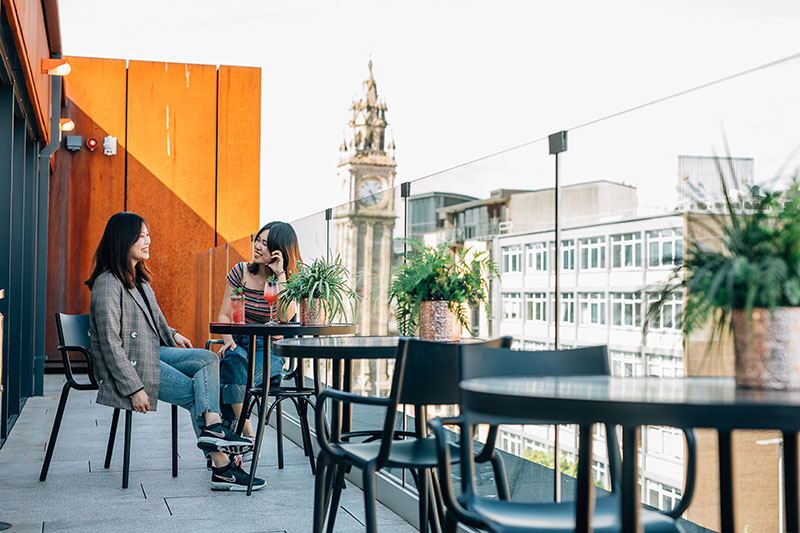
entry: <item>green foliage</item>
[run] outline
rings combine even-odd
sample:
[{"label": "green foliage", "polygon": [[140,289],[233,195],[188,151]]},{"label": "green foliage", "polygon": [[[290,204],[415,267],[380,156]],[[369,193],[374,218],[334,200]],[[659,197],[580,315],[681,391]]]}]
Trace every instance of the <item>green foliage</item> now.
[{"label": "green foliage", "polygon": [[414,249],[407,256],[405,261],[395,271],[389,294],[390,301],[395,300],[397,305],[396,316],[398,329],[402,335],[411,335],[417,331],[420,305],[424,301],[444,300],[450,303],[450,307],[463,327],[470,330],[466,314],[461,304],[466,303],[471,307],[482,302],[486,304],[487,312],[491,312],[488,297],[488,274],[497,274],[497,268],[487,252],[475,252],[469,260],[471,249],[464,249],[454,255],[446,245],[435,247],[426,246],[413,239],[403,239]]},{"label": "green foliage", "polygon": [[[554,468],[555,463],[554,459],[556,455],[552,452],[548,453],[541,451],[524,450],[524,458],[530,461],[550,468]],[[560,471],[569,476],[577,478],[578,465],[577,462],[573,462],[562,456],[560,459]]]},{"label": "green foliage", "polygon": [[[733,310],[744,309],[749,313],[755,308],[773,308],[787,306],[800,306],[800,191],[796,177],[788,189],[770,192],[756,186],[749,188],[750,195],[745,206],[737,206],[731,201],[724,179],[722,183],[727,209],[726,215],[710,214],[712,219],[721,230],[720,247],[714,250],[699,240],[688,240],[684,264],[675,268],[667,284],[659,289],[657,298],[648,309],[648,320],[658,315],[663,304],[677,291],[686,290],[686,306],[683,326],[685,334],[702,326],[710,319],[712,327],[712,340],[719,340],[730,328]],[[714,231],[701,223],[700,227]],[[645,320],[645,332],[649,324]]]},{"label": "green foliage", "polygon": [[330,263],[323,258],[317,258],[310,265],[299,261],[297,270],[287,279],[278,295],[278,306],[283,314],[292,301],[300,302],[304,298],[319,300],[323,312],[329,322],[340,315],[343,321],[347,322],[347,309],[349,308],[351,317],[355,315],[355,306],[358,296],[348,283],[350,276],[348,269],[342,264],[342,259],[338,256]]},{"label": "green foliage", "polygon": [[232,295],[240,297],[243,296],[244,292],[244,287],[242,286],[240,287],[235,287],[231,290]]}]

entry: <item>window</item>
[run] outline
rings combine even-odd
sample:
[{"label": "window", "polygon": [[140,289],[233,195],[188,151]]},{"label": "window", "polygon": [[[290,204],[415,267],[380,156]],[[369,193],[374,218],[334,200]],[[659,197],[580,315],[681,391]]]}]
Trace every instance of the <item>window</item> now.
[{"label": "window", "polygon": [[583,270],[596,270],[605,269],[606,265],[606,244],[605,237],[594,237],[580,240],[580,251],[581,263],[580,268]]},{"label": "window", "polygon": [[531,351],[538,351],[550,349],[550,344],[545,342],[535,341],[525,341],[525,349]]},{"label": "window", "polygon": [[569,240],[563,240],[561,244],[562,260],[561,270],[566,271],[575,269],[575,241],[571,239]]},{"label": "window", "polygon": [[602,325],[606,324],[606,297],[605,293],[580,293],[580,318],[581,324],[587,324]]},{"label": "window", "polygon": [[530,272],[547,272],[547,252],[546,243],[542,242],[539,242],[528,245],[526,249],[527,263],[527,267]]},{"label": "window", "polygon": [[502,293],[502,299],[503,319],[521,319],[521,294],[517,292],[515,293]]},{"label": "window", "polygon": [[502,247],[502,259],[503,273],[522,273],[522,259],[521,246],[515,244],[515,246]]},{"label": "window", "polygon": [[526,319],[530,321],[545,322],[547,321],[546,313],[547,299],[546,293],[526,293],[526,308],[527,312]]},{"label": "window", "polygon": [[641,267],[641,258],[642,250],[641,233],[631,233],[611,236],[612,249],[613,268],[628,268]]},{"label": "window", "polygon": [[[657,315],[651,317],[651,327],[657,329],[666,329],[681,330],[682,324],[682,304],[683,302],[682,293],[674,293],[663,303]],[[648,300],[652,302],[658,300],[658,295],[654,293],[648,294]]]},{"label": "window", "polygon": [[575,323],[575,298],[574,293],[561,293],[560,299],[561,317],[561,323]]},{"label": "window", "polygon": [[675,229],[670,229],[648,232],[648,263],[650,267],[681,265],[683,257],[683,233],[681,229],[677,228]]},{"label": "window", "polygon": [[684,377],[684,372],[683,357],[676,355],[669,355],[647,354],[647,375],[650,377],[662,377],[667,378],[680,377]]},{"label": "window", "polygon": [[614,326],[629,327],[641,327],[641,315],[642,300],[640,292],[625,292],[623,293],[612,293],[611,301],[612,303],[612,323]]},{"label": "window", "polygon": [[615,351],[611,351],[610,356],[612,364],[612,375],[616,377],[642,377],[644,373],[641,354],[633,352]]},{"label": "window", "polygon": [[681,497],[682,491],[677,488],[657,482],[651,479],[646,479],[647,491],[647,501],[645,502],[653,507],[663,510],[671,510]]}]

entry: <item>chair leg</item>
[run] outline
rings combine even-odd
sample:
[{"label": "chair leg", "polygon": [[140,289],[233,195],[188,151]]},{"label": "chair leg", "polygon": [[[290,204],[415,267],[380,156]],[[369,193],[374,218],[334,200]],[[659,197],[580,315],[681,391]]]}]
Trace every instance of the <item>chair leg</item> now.
[{"label": "chair leg", "polygon": [[329,474],[330,466],[330,462],[321,452],[317,462],[318,467],[315,476],[314,512],[313,523],[313,533],[322,533],[325,520],[327,504],[327,488],[328,480],[326,479]]},{"label": "chair leg", "polygon": [[429,486],[429,478],[428,471],[424,469],[419,469],[417,478],[419,481],[417,486],[419,497],[419,529],[420,533],[426,533],[429,531],[428,526],[428,514],[429,494],[428,490]]},{"label": "chair leg", "polygon": [[448,512],[446,515],[444,533],[457,533],[458,523],[452,513]]},{"label": "chair leg", "polygon": [[54,449],[67,401],[70,388],[70,383],[68,382],[63,386],[55,418],[47,448],[45,457],[39,479],[41,482],[45,481],[47,476]]},{"label": "chair leg", "polygon": [[172,405],[171,410],[172,456],[172,477],[178,477],[178,408],[176,405]]},{"label": "chair leg", "polygon": [[276,423],[277,443],[278,465],[279,470],[284,468],[284,454],[282,408],[282,402],[278,402],[276,409]]},{"label": "chair leg", "polygon": [[303,447],[305,455],[308,457],[312,473],[313,476],[315,472],[315,463],[313,446],[310,431],[310,424],[308,416],[308,408],[309,404],[307,399],[303,398],[296,399],[298,400],[293,399],[300,423],[301,436],[303,441]]},{"label": "chair leg", "polygon": [[329,507],[327,533],[333,533],[335,521],[339,506],[342,492],[344,485],[344,478],[346,470],[345,465],[340,465],[336,470],[336,475],[334,479],[332,498]]},{"label": "chair leg", "polygon": [[131,432],[132,428],[132,411],[126,410],[124,438],[123,474],[122,483],[122,488],[127,490],[129,481],[130,459]]},{"label": "chair leg", "polygon": [[431,512],[432,527],[434,531],[441,531],[446,512],[438,474],[436,470],[430,470],[432,503]]},{"label": "chair leg", "polygon": [[375,478],[375,467],[374,463],[368,463],[363,470],[363,489],[365,505],[365,515],[366,529],[367,533],[377,533],[377,516],[376,501]]},{"label": "chair leg", "polygon": [[104,468],[106,469],[110,468],[114,448],[115,438],[117,431],[120,412],[120,408],[115,408],[112,416],[112,420],[108,441],[106,454],[104,464]]},{"label": "chair leg", "polygon": [[510,499],[508,483],[505,472],[504,463],[501,456],[495,451],[490,460],[493,468],[498,494],[498,498],[502,500],[508,500]]}]

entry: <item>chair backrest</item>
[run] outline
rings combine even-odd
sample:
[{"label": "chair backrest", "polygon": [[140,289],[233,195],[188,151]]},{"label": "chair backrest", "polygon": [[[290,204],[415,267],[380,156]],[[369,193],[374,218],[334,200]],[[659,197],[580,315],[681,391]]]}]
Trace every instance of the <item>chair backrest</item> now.
[{"label": "chair backrest", "polygon": [[[388,406],[383,424],[381,442],[377,461],[380,466],[387,460],[394,437],[399,404],[410,404],[415,405],[416,427],[421,437],[425,427],[425,418],[423,406],[430,405],[453,404],[458,402],[460,373],[459,366],[460,356],[459,343],[443,343],[403,338],[399,340]],[[510,347],[511,337],[502,337],[482,344],[494,347]]]},{"label": "chair backrest", "polygon": [[461,380],[460,357],[461,346],[477,346],[497,350],[510,347],[511,337],[502,337],[497,339],[469,344],[435,342],[409,339],[405,362],[405,371],[398,403],[420,406],[431,405],[457,404],[459,400],[459,384]]},{"label": "chair backrest", "polygon": [[534,377],[592,375],[610,375],[607,346],[595,346],[561,350],[531,351],[514,351],[479,345],[461,345],[461,380],[483,377],[512,376]]},{"label": "chair backrest", "polygon": [[[594,346],[560,350],[530,351],[516,351],[494,348],[481,345],[462,345],[461,350],[461,379],[487,377],[511,376],[520,377],[549,377],[592,375],[610,375],[607,346]],[[611,426],[606,425],[606,437],[609,461],[609,470],[612,490],[618,490],[620,461],[616,434]],[[473,492],[472,476],[464,476],[462,489],[471,496]],[[462,446],[469,451],[472,444],[465,441],[470,432],[465,432],[462,436]],[[461,457],[471,463],[467,467],[472,468],[470,452]]]},{"label": "chair backrest", "polygon": [[73,374],[72,363],[69,354],[70,350],[61,350],[63,364],[65,376],[74,388],[81,390],[91,390],[99,388],[94,375],[94,364],[91,352],[91,345],[88,332],[90,325],[88,314],[80,315],[70,315],[56,312],[55,316],[58,338],[60,346],[72,346],[84,348],[82,352],[86,359],[89,384],[76,381]]},{"label": "chair backrest", "polygon": [[91,346],[88,333],[89,329],[89,314],[79,315],[71,315],[60,313],[56,313],[55,317],[59,342],[59,345],[82,346],[88,350]]}]

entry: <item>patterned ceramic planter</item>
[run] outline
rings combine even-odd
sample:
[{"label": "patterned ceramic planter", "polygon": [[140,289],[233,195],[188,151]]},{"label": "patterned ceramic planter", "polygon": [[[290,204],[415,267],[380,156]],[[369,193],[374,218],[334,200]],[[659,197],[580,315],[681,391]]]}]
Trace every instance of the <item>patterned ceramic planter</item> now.
[{"label": "patterned ceramic planter", "polygon": [[320,300],[316,298],[309,300],[308,298],[304,298],[299,303],[299,319],[301,325],[324,325],[326,322],[326,318]]},{"label": "patterned ceramic planter", "polygon": [[736,383],[738,387],[778,390],[800,390],[800,307],[780,307],[773,311],[763,308],[755,308],[750,319],[745,310],[733,310],[733,326],[735,350],[735,375]]},{"label": "patterned ceramic planter", "polygon": [[445,301],[422,301],[419,313],[419,336],[421,340],[458,342],[461,337],[461,326],[456,316],[449,308],[449,302]]}]

